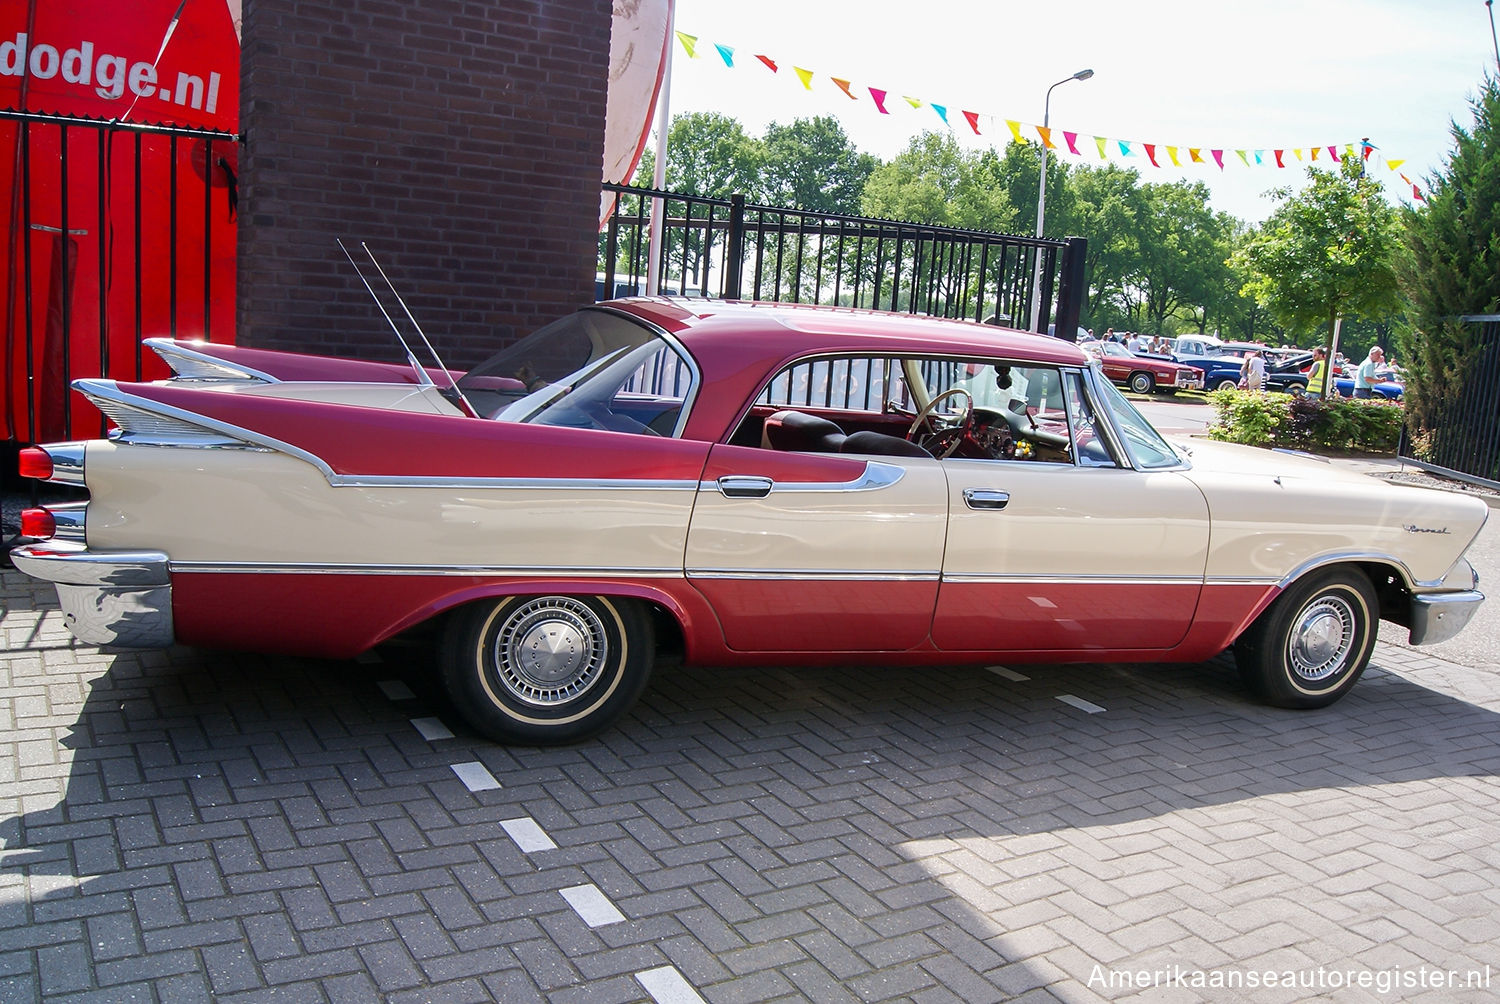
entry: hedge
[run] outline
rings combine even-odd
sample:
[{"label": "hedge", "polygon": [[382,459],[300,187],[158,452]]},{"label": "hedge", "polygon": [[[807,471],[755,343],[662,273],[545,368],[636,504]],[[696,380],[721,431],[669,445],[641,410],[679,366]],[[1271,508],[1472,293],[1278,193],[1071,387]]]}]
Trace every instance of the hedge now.
[{"label": "hedge", "polygon": [[1257,446],[1290,448],[1313,452],[1354,452],[1395,453],[1404,419],[1401,403],[1380,398],[1362,399],[1315,399],[1278,393],[1260,393],[1228,389],[1212,392],[1206,396],[1217,412],[1216,420],[1207,430],[1211,439]]}]

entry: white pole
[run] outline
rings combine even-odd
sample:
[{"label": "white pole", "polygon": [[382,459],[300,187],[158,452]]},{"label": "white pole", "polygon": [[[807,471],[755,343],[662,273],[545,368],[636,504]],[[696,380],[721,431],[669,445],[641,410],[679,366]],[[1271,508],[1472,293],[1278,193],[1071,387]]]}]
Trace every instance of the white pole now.
[{"label": "white pole", "polygon": [[[1030,331],[1040,332],[1042,252],[1037,247],[1034,271]],[[1045,195],[1047,168],[1047,146],[1044,140],[1041,145],[1041,166],[1035,236],[1041,239],[1044,229]],[[1069,81],[1090,79],[1094,74],[1093,69],[1083,69],[1050,86],[1045,94],[1043,130],[1050,129],[1050,96],[1053,89]]]},{"label": "white pole", "polygon": [[[664,191],[670,117],[670,93],[674,44],[675,2],[668,2],[666,56],[661,87],[658,95],[655,159],[652,187],[658,191]],[[662,246],[664,204],[660,198],[653,198],[652,203],[646,285],[645,293],[654,295],[660,291],[660,250]]]}]

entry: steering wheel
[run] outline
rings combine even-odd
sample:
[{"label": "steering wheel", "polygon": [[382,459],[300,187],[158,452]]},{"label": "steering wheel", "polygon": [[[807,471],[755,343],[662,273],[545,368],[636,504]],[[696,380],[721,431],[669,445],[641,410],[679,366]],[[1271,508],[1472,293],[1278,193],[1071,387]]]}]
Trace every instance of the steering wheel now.
[{"label": "steering wheel", "polygon": [[[938,459],[946,459],[954,453],[971,429],[974,413],[973,397],[962,387],[955,387],[938,395],[916,413],[905,439],[931,450]],[[964,401],[961,415],[955,418],[949,426],[938,428],[936,413],[939,405],[948,399],[961,394]],[[925,421],[932,433],[919,442],[915,437]]]}]

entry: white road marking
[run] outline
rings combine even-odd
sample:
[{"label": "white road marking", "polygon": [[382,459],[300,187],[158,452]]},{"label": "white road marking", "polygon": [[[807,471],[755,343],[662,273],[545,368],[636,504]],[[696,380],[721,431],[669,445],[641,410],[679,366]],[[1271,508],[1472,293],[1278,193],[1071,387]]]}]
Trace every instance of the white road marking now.
[{"label": "white road marking", "polygon": [[387,699],[394,701],[414,700],[415,694],[403,681],[397,680],[380,681],[377,685]]},{"label": "white road marking", "polygon": [[636,973],[635,977],[657,1004],[703,1004],[704,1000],[674,966],[669,965]]},{"label": "white road marking", "polygon": [[410,722],[423,738],[429,742],[437,740],[454,738],[454,734],[438,718],[429,717],[411,719]]},{"label": "white road marking", "polygon": [[453,771],[471,792],[501,789],[501,784],[482,763],[476,761],[451,765]]},{"label": "white road marking", "polygon": [[1012,682],[1022,682],[1030,680],[1030,677],[1014,671],[1002,666],[991,666],[987,667],[988,671],[994,674]]},{"label": "white road marking", "polygon": [[502,821],[500,825],[522,852],[527,853],[556,849],[556,845],[530,816]]},{"label": "white road marking", "polygon": [[587,884],[563,889],[559,892],[591,929],[625,921],[625,918],[596,885]]},{"label": "white road marking", "polygon": [[1071,706],[1090,714],[1095,714],[1105,712],[1105,708],[1082,699],[1070,694],[1057,695],[1056,699]]}]

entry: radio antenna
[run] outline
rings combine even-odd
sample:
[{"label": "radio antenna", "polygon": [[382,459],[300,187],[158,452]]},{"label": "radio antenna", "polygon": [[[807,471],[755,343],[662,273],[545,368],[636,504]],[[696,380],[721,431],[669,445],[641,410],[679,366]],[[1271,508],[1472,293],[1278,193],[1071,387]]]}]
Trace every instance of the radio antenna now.
[{"label": "radio antenna", "polygon": [[[480,417],[478,412],[469,401],[423,331],[410,310],[366,244],[361,240],[360,245],[393,295],[439,368],[448,380],[465,412],[471,417]],[[425,386],[435,386],[435,382],[416,358],[410,346],[366,277],[363,271],[342,240],[338,238],[337,243],[346,256],[405,351],[409,363],[416,374],[418,383]]]}]

